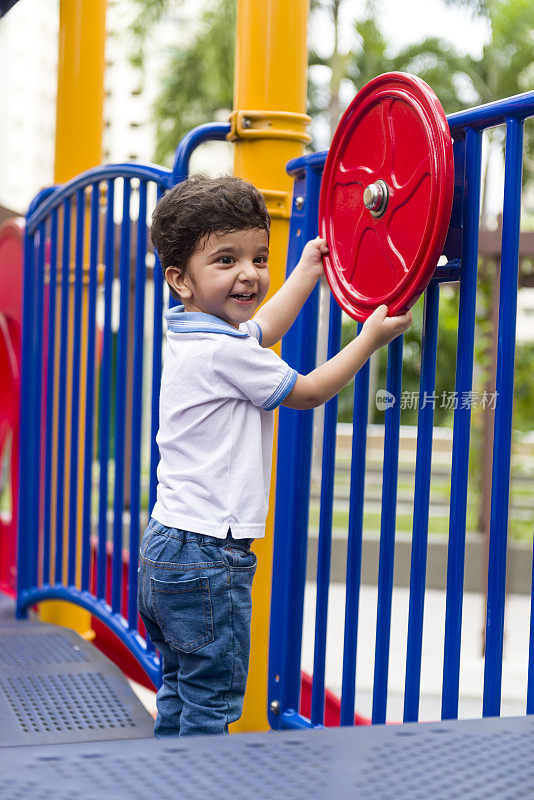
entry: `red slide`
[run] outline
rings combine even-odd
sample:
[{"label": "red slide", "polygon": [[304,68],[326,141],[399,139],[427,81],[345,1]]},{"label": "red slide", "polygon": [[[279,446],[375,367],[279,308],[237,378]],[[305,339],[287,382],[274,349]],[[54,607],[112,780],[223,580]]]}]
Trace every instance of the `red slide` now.
[{"label": "red slide", "polygon": [[0,590],[14,597],[16,590],[16,542],[18,497],[20,376],[22,304],[24,219],[14,218],[5,222],[0,228]]},{"label": "red slide", "polygon": [[[326,727],[339,727],[340,723],[340,717],[341,703],[340,699],[329,690],[325,688],[324,723]],[[309,719],[311,715],[312,677],[305,672],[301,672],[300,713],[304,716]],[[371,725],[371,720],[355,713],[354,721],[356,725]]]}]

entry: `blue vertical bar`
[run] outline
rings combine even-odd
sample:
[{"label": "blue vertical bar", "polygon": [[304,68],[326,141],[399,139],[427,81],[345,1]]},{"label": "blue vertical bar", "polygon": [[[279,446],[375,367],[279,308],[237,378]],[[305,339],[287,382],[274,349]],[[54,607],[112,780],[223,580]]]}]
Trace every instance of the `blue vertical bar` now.
[{"label": "blue vertical bar", "polygon": [[44,304],[44,274],[46,227],[45,222],[41,222],[39,226],[39,244],[37,262],[37,287],[35,309],[35,341],[34,345],[35,361],[35,414],[33,418],[33,433],[37,452],[33,467],[33,479],[37,486],[37,517],[34,532],[34,541],[32,551],[32,580],[33,586],[37,586],[37,578],[39,555],[39,534],[42,496],[40,492],[44,453],[43,448],[44,441],[42,436],[43,412],[42,394],[43,390],[43,343],[44,335],[43,326]]},{"label": "blue vertical bar", "polygon": [[[159,401],[162,361],[163,284],[162,267],[156,251],[153,276],[154,300],[152,364],[151,421],[150,448],[149,508],[149,515],[156,501],[157,479],[157,468],[159,461],[159,451],[156,441],[156,437],[159,427]],[[157,200],[161,198],[164,192],[164,188],[158,185]]]},{"label": "blue vertical bar", "polygon": [[73,586],[75,581],[77,534],[78,461],[79,433],[80,377],[82,296],[84,233],[85,196],[84,190],[79,190],[76,194],[76,234],[74,288],[73,343],[72,370],[71,421],[69,507],[68,564],[68,585]]},{"label": "blue vertical bar", "polygon": [[425,294],[422,339],[420,388],[419,393],[418,426],[415,478],[409,609],[404,706],[404,722],[417,721],[419,712],[419,699],[424,609],[430,491],[433,435],[434,407],[433,401],[435,386],[437,340],[439,309],[439,284],[430,282]]},{"label": "blue vertical bar", "polygon": [[[301,411],[281,407],[279,414],[277,474],[273,568],[273,583],[269,656],[271,667],[270,672],[271,694],[280,698],[282,709],[298,709],[301,680],[301,651],[304,595],[306,571],[312,446],[313,440],[313,410]],[[317,287],[301,310],[298,320],[283,340],[282,357],[300,373],[306,374],[315,367],[319,291]],[[280,727],[280,720],[271,719],[273,726]],[[278,557],[281,552],[285,558]]]},{"label": "blue vertical bar", "polygon": [[39,535],[42,495],[41,488],[42,447],[43,441],[41,430],[43,420],[42,395],[43,350],[42,346],[43,336],[44,278],[45,244],[45,222],[40,222],[38,230],[37,268],[36,278],[35,317],[33,332],[34,374],[35,378],[34,393],[34,414],[32,418],[33,434],[35,445],[35,456],[29,476],[36,489],[35,501],[36,505],[32,531],[32,539],[28,555],[31,566],[28,574],[32,586],[37,586],[38,578],[39,544]]},{"label": "blue vertical bar", "polygon": [[124,489],[125,409],[127,384],[128,332],[129,279],[130,275],[130,202],[131,186],[130,179],[125,178],[123,184],[123,205],[121,229],[120,266],[120,313],[115,391],[115,472],[113,522],[112,586],[111,603],[113,612],[121,612],[122,548]]},{"label": "blue vertical bar", "polygon": [[[159,399],[162,364],[162,338],[163,316],[163,282],[162,267],[156,250],[153,274],[154,308],[153,315],[152,366],[151,393],[150,457],[149,472],[149,517],[156,501],[157,481],[157,468],[159,461],[159,450],[157,445],[156,438],[159,427]],[[157,184],[157,201],[161,198],[165,190],[164,186]],[[147,652],[152,652],[155,648],[147,633]]]},{"label": "blue vertical bar", "polygon": [[24,241],[24,275],[23,300],[21,397],[20,414],[21,423],[20,446],[19,497],[25,498],[25,502],[19,504],[18,528],[17,535],[18,544],[17,561],[17,617],[27,616],[27,610],[21,610],[21,593],[30,586],[29,575],[32,533],[35,524],[36,488],[29,479],[35,454],[35,444],[32,427],[35,412],[34,395],[34,376],[33,329],[35,317],[34,313],[35,293],[35,249],[34,236],[29,234],[26,226]]},{"label": "blue vertical bar", "polygon": [[[313,435],[313,410],[301,411],[281,407],[279,414],[276,500],[275,505],[275,524],[269,658],[269,670],[270,698],[279,699],[282,709],[298,710],[301,680],[301,652],[304,592],[306,573],[311,462]],[[315,365],[318,304],[318,288],[308,299],[291,331],[283,338],[282,357],[300,372],[306,374]],[[282,719],[271,717],[271,724],[277,728],[281,727]],[[284,558],[277,557],[283,552]]]},{"label": "blue vertical bar", "polygon": [[[301,678],[301,651],[308,534],[308,525],[313,429],[313,410],[299,411],[281,406],[279,414],[271,615],[269,650],[269,678],[268,691],[269,703],[280,703],[279,714],[269,711],[269,721],[272,727],[278,729],[284,727],[284,714],[288,709],[298,713]],[[286,269],[289,274],[298,262],[305,242],[317,235],[317,206],[321,174],[319,170],[308,169],[297,172],[294,186],[293,203]],[[301,374],[309,373],[316,366],[316,351],[319,287],[316,287],[302,308],[295,322],[282,341],[282,357]]]},{"label": "blue vertical bar", "polygon": [[460,657],[465,549],[467,491],[470,429],[470,406],[462,408],[462,399],[472,388],[479,224],[481,151],[482,131],[468,129],[466,133],[466,160],[465,191],[463,211],[463,240],[460,285],[459,315],[455,390],[458,402],[454,415],[448,557],[442,702],[442,719],[457,719],[458,711]]},{"label": "blue vertical bar", "polygon": [[494,438],[491,503],[487,607],[483,708],[483,716],[496,716],[500,715],[506,572],[506,560],[510,475],[514,372],[521,202],[523,135],[523,122],[511,118],[507,123],[501,266],[496,384],[497,397],[494,422]]},{"label": "blue vertical bar", "polygon": [[[530,615],[529,638],[529,649],[528,672],[527,694],[526,713],[529,714],[534,714],[534,580],[531,579],[531,592]],[[533,561],[531,574],[534,575],[534,547],[533,550]]]},{"label": "blue vertical bar", "polygon": [[[370,366],[368,361],[355,376],[353,418],[348,534],[343,658],[340,722],[342,726],[354,725],[357,645],[362,554],[367,433],[369,390],[369,374]],[[362,328],[362,324],[358,323],[358,334]]]},{"label": "blue vertical bar", "polygon": [[70,249],[71,206],[70,197],[66,197],[63,206],[63,238],[61,278],[61,301],[60,346],[59,380],[58,393],[57,455],[56,502],[55,551],[55,583],[63,583],[63,549],[64,527],[64,487],[65,465],[65,437],[67,358],[68,317],[69,295]]},{"label": "blue vertical bar", "polygon": [[57,208],[51,214],[50,238],[49,302],[48,309],[47,375],[46,402],[45,465],[44,504],[43,579],[43,584],[51,583],[50,566],[51,507],[52,454],[53,442],[55,348],[56,304],[57,262],[58,228],[58,217]]},{"label": "blue vertical bar", "polygon": [[[313,679],[312,688],[311,719],[312,725],[324,724],[325,667],[328,605],[330,577],[332,525],[335,462],[338,395],[336,395],[325,404],[321,474],[320,509],[318,544],[317,583],[315,626]],[[339,350],[341,335],[341,310],[332,295],[330,301],[329,332],[328,337],[327,358],[331,359]]]},{"label": "blue vertical bar", "polygon": [[400,406],[402,369],[403,336],[399,336],[388,345],[387,389],[394,399],[392,404],[386,409],[385,418],[383,480],[378,585],[377,614],[372,718],[372,723],[384,723],[386,719],[388,672],[394,563],[395,535],[399,448]]},{"label": "blue vertical bar", "polygon": [[144,317],[146,266],[145,264],[146,247],[147,186],[146,181],[141,181],[139,188],[139,210],[137,228],[135,293],[135,325],[133,367],[132,428],[131,459],[130,513],[131,513],[129,550],[128,622],[131,628],[137,628],[137,576],[139,537],[140,508],[141,456],[141,437],[143,359]]},{"label": "blue vertical bar", "polygon": [[88,287],[87,340],[86,402],[84,457],[84,471],[82,544],[81,589],[86,592],[89,588],[91,552],[91,512],[94,426],[94,401],[95,345],[98,245],[99,213],[99,183],[92,184],[90,243]]},{"label": "blue vertical bar", "polygon": [[106,572],[107,532],[108,489],[108,467],[110,436],[111,367],[112,363],[112,332],[111,327],[112,305],[112,291],[114,275],[114,181],[110,179],[107,183],[107,199],[105,245],[104,308],[103,350],[100,381],[99,460],[100,464],[99,485],[98,550],[97,575],[97,597],[102,599],[105,595]]}]

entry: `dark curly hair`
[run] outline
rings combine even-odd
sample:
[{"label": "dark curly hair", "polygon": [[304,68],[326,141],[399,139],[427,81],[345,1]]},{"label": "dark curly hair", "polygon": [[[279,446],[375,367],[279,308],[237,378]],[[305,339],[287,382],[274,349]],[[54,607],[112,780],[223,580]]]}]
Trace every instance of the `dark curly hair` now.
[{"label": "dark curly hair", "polygon": [[201,176],[195,176],[176,185],[161,198],[153,212],[151,236],[159,257],[164,275],[167,268],[172,266],[186,269],[190,258],[201,240],[213,233],[228,233],[236,231],[255,229],[270,230],[270,218],[262,194],[251,184],[237,177],[223,176],[213,179]]}]

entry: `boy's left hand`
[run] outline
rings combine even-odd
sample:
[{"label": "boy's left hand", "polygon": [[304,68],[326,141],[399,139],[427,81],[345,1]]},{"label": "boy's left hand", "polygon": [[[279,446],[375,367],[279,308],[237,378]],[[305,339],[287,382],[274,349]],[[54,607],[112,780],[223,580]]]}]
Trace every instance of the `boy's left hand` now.
[{"label": "boy's left hand", "polygon": [[303,250],[300,261],[300,266],[305,272],[316,280],[324,274],[322,256],[328,253],[328,246],[325,238],[317,237],[306,244]]}]

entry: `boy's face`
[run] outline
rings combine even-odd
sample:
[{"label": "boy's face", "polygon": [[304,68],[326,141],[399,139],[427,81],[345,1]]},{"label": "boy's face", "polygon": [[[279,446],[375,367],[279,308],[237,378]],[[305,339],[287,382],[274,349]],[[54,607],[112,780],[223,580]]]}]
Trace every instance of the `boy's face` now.
[{"label": "boy's face", "polygon": [[200,242],[190,259],[186,270],[182,273],[173,267],[167,268],[166,279],[182,300],[186,311],[199,311],[219,317],[235,327],[251,318],[266,296],[269,287],[268,248],[268,233],[261,229],[252,229],[229,233],[213,234]]}]

